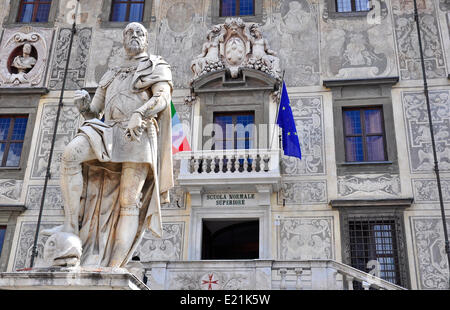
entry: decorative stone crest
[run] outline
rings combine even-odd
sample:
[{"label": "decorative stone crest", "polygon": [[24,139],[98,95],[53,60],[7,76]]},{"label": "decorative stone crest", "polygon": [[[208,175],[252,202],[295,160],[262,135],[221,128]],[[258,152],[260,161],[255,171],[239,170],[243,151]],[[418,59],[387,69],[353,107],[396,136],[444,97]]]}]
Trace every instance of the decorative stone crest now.
[{"label": "decorative stone crest", "polygon": [[47,61],[48,47],[47,42],[50,42],[52,32],[48,30],[41,30],[35,29],[29,26],[26,26],[19,29],[9,29],[5,31],[4,39],[1,45],[0,52],[0,86],[17,87],[36,87],[42,85]]},{"label": "decorative stone crest", "polygon": [[191,68],[194,74],[194,79],[204,74],[226,68],[229,69],[232,78],[236,78],[239,73],[239,69],[245,67],[263,71],[279,79],[280,71],[279,59],[274,51],[270,50],[267,41],[262,35],[259,25],[254,23],[245,23],[239,18],[227,18],[224,24],[214,25],[207,35],[207,41],[203,46],[202,53],[195,58],[191,64]]}]

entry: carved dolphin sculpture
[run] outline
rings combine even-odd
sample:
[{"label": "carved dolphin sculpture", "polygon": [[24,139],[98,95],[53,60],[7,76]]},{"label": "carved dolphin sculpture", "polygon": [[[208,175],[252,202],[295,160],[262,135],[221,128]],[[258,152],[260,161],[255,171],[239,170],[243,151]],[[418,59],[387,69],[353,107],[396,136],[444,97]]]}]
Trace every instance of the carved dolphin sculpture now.
[{"label": "carved dolphin sculpture", "polygon": [[44,261],[52,266],[65,267],[72,267],[79,266],[82,252],[82,244],[80,238],[74,234],[70,233],[62,232],[58,232],[51,235],[46,242],[44,248]]}]

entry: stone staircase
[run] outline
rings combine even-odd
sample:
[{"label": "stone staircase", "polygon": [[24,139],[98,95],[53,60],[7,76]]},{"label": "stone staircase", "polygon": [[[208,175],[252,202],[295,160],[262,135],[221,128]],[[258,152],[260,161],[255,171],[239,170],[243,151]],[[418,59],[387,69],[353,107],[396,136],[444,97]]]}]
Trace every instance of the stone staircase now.
[{"label": "stone staircase", "polygon": [[239,289],[250,290],[353,290],[353,281],[359,282],[365,290],[373,289],[382,290],[406,290],[404,288],[349,266],[332,260],[282,261],[274,260],[208,260],[204,261],[157,261],[141,263],[131,263],[132,267],[152,290],[235,290]]}]

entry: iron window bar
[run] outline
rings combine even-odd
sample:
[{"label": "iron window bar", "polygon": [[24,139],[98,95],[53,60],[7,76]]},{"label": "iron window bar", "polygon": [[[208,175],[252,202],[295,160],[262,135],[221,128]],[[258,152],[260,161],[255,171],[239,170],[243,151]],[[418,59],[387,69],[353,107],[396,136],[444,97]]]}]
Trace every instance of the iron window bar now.
[{"label": "iron window bar", "polygon": [[[370,273],[392,283],[396,284],[401,286],[400,261],[399,256],[398,237],[400,233],[398,226],[394,218],[390,217],[385,217],[369,218],[361,216],[349,217],[347,229],[348,229],[349,243],[351,266],[365,272]],[[354,281],[353,284],[354,289],[363,289],[361,283]]]}]

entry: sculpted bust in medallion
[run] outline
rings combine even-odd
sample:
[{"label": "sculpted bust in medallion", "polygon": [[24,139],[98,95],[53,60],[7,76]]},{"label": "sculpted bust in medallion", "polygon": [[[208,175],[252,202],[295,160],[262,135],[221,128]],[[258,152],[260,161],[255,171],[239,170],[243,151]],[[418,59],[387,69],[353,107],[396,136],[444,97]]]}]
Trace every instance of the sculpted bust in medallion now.
[{"label": "sculpted bust in medallion", "polygon": [[17,56],[15,57],[11,66],[17,69],[19,73],[26,73],[33,68],[36,63],[36,59],[35,58],[31,56],[32,48],[31,44],[26,43],[23,47],[23,55],[21,56]]},{"label": "sculpted bust in medallion", "polygon": [[[160,205],[169,201],[168,191],[173,187],[173,170],[172,163],[170,103],[172,90],[172,77],[170,67],[161,57],[148,54],[148,34],[146,28],[138,23],[131,23],[123,30],[123,42],[126,55],[120,66],[109,69],[102,78],[92,100],[86,91],[76,91],[74,100],[76,105],[86,120],[79,129],[74,139],[66,146],[61,163],[61,187],[64,204],[65,219],[63,225],[43,232],[50,236],[51,244],[46,244],[46,248],[53,247],[50,256],[45,258],[57,266],[78,265],[87,266],[124,267],[133,254],[147,228],[158,238],[162,235]],[[83,249],[75,241],[74,235],[78,237]]]}]

